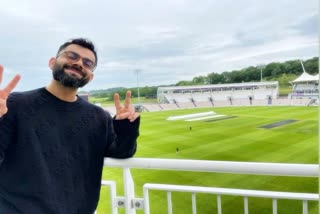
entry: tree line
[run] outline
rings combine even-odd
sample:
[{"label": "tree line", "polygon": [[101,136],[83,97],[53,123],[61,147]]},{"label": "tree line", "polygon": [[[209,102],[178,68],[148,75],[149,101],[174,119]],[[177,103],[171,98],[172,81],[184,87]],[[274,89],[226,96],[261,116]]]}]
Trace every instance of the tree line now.
[{"label": "tree line", "polygon": [[[278,62],[273,62],[265,65],[253,66],[248,67],[240,70],[226,71],[221,73],[217,73],[213,72],[205,76],[195,76],[191,81],[185,80],[180,81],[174,85],[169,86],[185,86],[196,85],[219,84],[235,83],[248,82],[259,82],[261,79],[261,75],[263,81],[279,81],[280,87],[290,86],[289,82],[293,80],[298,76],[302,74],[303,70],[300,60],[290,60],[282,63]],[[319,57],[313,57],[313,58],[303,61],[303,65],[307,73],[313,75],[318,74],[319,67]],[[139,88],[139,92],[141,97],[150,98],[156,98],[158,86],[147,86]],[[90,96],[101,97],[107,97],[113,99],[114,90],[110,89],[102,90],[90,92]],[[117,92],[119,93],[121,97],[124,97],[126,92],[128,88],[117,88]],[[138,88],[129,88],[134,96],[137,97],[138,92]]]},{"label": "tree line", "polygon": [[[181,81],[176,84],[177,86],[192,85],[218,84],[232,83],[251,82],[261,81],[261,74],[262,72],[263,81],[275,80],[279,78],[284,75],[294,78],[303,73],[303,69],[301,65],[300,60],[292,60],[281,63],[277,62],[273,62],[269,64],[265,65],[257,66],[252,66],[239,70],[227,71],[220,73],[216,73],[214,72],[210,73],[206,76],[199,76],[195,77],[190,81]],[[315,57],[304,61],[303,62],[305,69],[309,74],[314,75],[318,73],[318,57]]]}]

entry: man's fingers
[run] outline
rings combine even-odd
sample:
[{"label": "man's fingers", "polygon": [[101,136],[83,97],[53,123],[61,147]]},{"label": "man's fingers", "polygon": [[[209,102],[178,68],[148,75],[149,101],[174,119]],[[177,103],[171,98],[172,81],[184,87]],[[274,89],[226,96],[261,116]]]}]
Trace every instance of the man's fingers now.
[{"label": "man's fingers", "polygon": [[140,115],[135,113],[135,108],[129,104],[131,104],[131,91],[127,91],[125,100],[124,107],[121,105],[119,95],[120,94],[116,93],[114,95],[114,100],[117,113],[116,114],[116,118],[117,120],[128,119],[132,122]]},{"label": "man's fingers", "polygon": [[7,95],[9,95],[11,91],[15,88],[21,77],[20,75],[16,75],[9,83],[4,89],[5,93],[7,93]]},{"label": "man's fingers", "polygon": [[0,85],[2,81],[3,71],[4,69],[2,65],[0,65]]},{"label": "man's fingers", "polygon": [[135,112],[131,115],[130,116],[130,112],[127,112],[120,114],[116,116],[116,119],[119,120],[127,119],[131,122],[133,122],[141,115],[137,112]]},{"label": "man's fingers", "polygon": [[137,112],[136,112],[129,118],[127,118],[131,121],[129,122],[133,122],[141,115]]},{"label": "man's fingers", "polygon": [[117,114],[116,117],[117,120],[127,119],[129,117],[130,113],[128,112],[123,112],[125,113]]},{"label": "man's fingers", "polygon": [[125,104],[124,103],[125,108],[129,108],[131,101],[131,91],[127,91],[126,93]]},{"label": "man's fingers", "polygon": [[114,101],[117,112],[120,108],[121,110],[121,105],[119,95],[120,94],[116,93],[114,95]]},{"label": "man's fingers", "polygon": [[126,112],[128,112],[128,117],[126,118],[130,119],[131,115],[132,116],[134,112],[134,107],[130,106],[129,107],[127,110],[126,108]]},{"label": "man's fingers", "polygon": [[1,109],[0,112],[0,117],[1,117],[6,114],[8,110],[7,107],[5,107]]}]

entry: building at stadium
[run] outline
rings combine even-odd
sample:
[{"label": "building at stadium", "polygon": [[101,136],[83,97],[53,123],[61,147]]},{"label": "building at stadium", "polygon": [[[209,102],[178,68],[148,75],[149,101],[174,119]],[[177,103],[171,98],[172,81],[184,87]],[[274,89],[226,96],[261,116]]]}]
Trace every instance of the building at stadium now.
[{"label": "building at stadium", "polygon": [[226,101],[231,103],[235,101],[245,100],[251,102],[254,100],[268,100],[277,99],[279,92],[279,85],[277,81],[271,82],[248,82],[244,83],[222,84],[192,86],[190,86],[158,87],[157,95],[158,103],[163,104],[168,103],[166,104],[192,103],[195,105],[198,103],[209,102],[213,104],[216,102]]},{"label": "building at stadium", "polygon": [[297,78],[291,82],[292,86],[292,92],[288,96],[289,99],[311,99],[319,101],[319,87],[318,89],[319,83],[319,74],[315,75],[314,76],[307,73],[305,69],[302,61],[300,60],[301,65],[303,70],[303,73]]},{"label": "building at stadium", "polygon": [[288,98],[295,99],[309,98],[310,99],[318,99],[319,93],[318,85],[319,81],[319,74],[315,75],[314,76],[309,74],[305,71],[300,75],[300,76],[291,82],[292,86],[292,93],[289,94]]}]

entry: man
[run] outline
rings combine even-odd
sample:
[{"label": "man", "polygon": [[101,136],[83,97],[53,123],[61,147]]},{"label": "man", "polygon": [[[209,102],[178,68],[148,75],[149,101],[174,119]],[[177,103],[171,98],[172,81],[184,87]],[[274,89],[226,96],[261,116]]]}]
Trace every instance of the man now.
[{"label": "man", "polygon": [[[20,79],[19,75],[15,76],[11,82],[0,92],[0,213],[13,214],[93,214],[98,202],[104,157],[123,158],[128,158],[133,156],[136,150],[136,140],[139,135],[139,127],[140,119],[139,115],[130,104],[131,91],[127,91],[124,107],[120,103],[119,94],[113,95],[117,114],[113,118],[101,108],[85,101],[77,96],[78,88],[84,86],[93,79],[93,73],[98,61],[94,45],[89,40],[79,38],[68,41],[59,48],[57,55],[49,60],[49,66],[53,73],[53,79],[47,87],[25,92],[15,92],[10,94]],[[0,65],[0,84],[4,68]]]}]

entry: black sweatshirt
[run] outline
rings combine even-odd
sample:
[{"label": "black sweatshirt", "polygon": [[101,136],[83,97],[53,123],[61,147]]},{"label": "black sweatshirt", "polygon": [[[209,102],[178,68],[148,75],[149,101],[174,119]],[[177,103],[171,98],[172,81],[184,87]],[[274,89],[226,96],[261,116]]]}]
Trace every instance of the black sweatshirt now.
[{"label": "black sweatshirt", "polygon": [[132,157],[136,150],[136,140],[139,135],[139,129],[140,117],[132,123],[128,120],[115,120],[101,108],[79,98],[74,102],[65,102],[52,95],[45,88],[41,88],[26,92],[12,93],[7,100],[8,112],[0,120],[0,213],[19,214],[92,214],[96,208],[99,198],[104,157],[125,158]]}]

